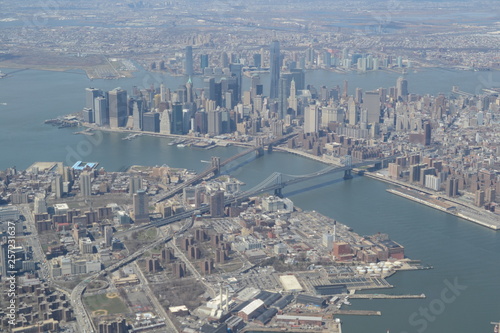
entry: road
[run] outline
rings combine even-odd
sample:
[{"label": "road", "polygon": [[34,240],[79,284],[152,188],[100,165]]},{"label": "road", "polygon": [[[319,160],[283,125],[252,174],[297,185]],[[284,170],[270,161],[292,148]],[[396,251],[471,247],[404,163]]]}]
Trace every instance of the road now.
[{"label": "road", "polygon": [[173,323],[163,307],[158,300],[156,296],[152,291],[149,285],[148,281],[144,275],[136,260],[135,262],[135,270],[140,281],[141,286],[146,293],[150,300],[153,304],[159,315],[165,319],[166,328],[166,332],[175,332],[175,333],[179,332],[176,327]]},{"label": "road", "polygon": [[[82,297],[88,283],[100,277],[103,277],[125,265],[134,261],[148,251],[161,244],[169,242],[173,239],[174,235],[168,235],[170,236],[163,237],[152,243],[143,247],[125,258],[99,272],[92,275],[76,286],[71,294],[71,301],[75,310],[78,315],[77,318],[79,326],[82,330],[81,333],[92,333],[97,331],[93,326],[91,319],[84,306]],[[175,235],[181,234],[193,227],[193,219],[189,219],[180,230],[177,231]]]}]

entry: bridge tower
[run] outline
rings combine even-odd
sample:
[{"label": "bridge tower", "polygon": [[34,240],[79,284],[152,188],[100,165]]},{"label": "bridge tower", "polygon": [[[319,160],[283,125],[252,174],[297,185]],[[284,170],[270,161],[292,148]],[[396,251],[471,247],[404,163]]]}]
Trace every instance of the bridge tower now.
[{"label": "bridge tower", "polygon": [[212,156],[211,159],[211,164],[212,168],[215,168],[214,173],[216,175],[220,174],[220,157],[214,156]]},{"label": "bridge tower", "polygon": [[255,146],[257,147],[256,152],[256,156],[259,157],[264,155],[264,139],[261,137],[256,137],[255,140]]},{"label": "bridge tower", "polygon": [[280,173],[279,172],[275,180],[275,185],[277,186],[274,191],[274,195],[279,197],[283,197],[282,193],[283,185],[282,174]]},{"label": "bridge tower", "polygon": [[341,163],[347,168],[344,172],[344,177],[343,177],[345,180],[353,178],[352,173],[352,156],[350,155],[346,155],[341,159]]}]

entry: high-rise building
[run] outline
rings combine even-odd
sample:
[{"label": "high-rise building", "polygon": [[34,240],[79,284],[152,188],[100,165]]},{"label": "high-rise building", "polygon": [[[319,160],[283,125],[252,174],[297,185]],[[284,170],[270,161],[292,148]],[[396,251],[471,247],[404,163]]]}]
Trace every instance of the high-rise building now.
[{"label": "high-rise building", "polygon": [[178,103],[174,103],[171,116],[171,134],[179,134],[179,135],[183,134],[183,109],[182,104],[177,102]]},{"label": "high-rise building", "polygon": [[281,65],[280,63],[281,59],[280,50],[280,42],[276,40],[272,42],[270,49],[270,70],[271,78],[270,89],[270,93],[269,98],[273,99],[277,98],[279,93],[278,91],[279,89],[280,69]]},{"label": "high-rise building", "polygon": [[259,69],[261,68],[262,64],[262,59],[261,54],[257,53],[253,55],[253,62],[254,66],[258,68]]},{"label": "high-rise building", "polygon": [[39,196],[36,196],[34,202],[34,208],[33,213],[36,214],[42,214],[47,213],[47,208],[46,203],[44,198]]},{"label": "high-rise building", "polygon": [[304,133],[317,133],[319,130],[319,114],[318,105],[314,104],[315,105],[310,105],[305,108],[304,113]]},{"label": "high-rise building", "polygon": [[117,88],[108,93],[109,107],[109,117],[110,127],[113,128],[125,127],[127,120],[128,116],[127,97],[127,91]]},{"label": "high-rise building", "polygon": [[138,190],[142,189],[142,178],[139,176],[131,176],[130,179],[129,188],[129,192],[132,197]]},{"label": "high-rise building", "polygon": [[206,68],[209,67],[209,55],[207,54],[201,54],[200,57],[200,67],[202,71]]},{"label": "high-rise building", "polygon": [[287,113],[287,101],[288,93],[290,90],[286,77],[281,77],[279,81],[278,101],[278,119],[284,119]]},{"label": "high-rise building", "polygon": [[224,215],[224,191],[217,191],[211,195],[210,198],[210,211],[211,217],[223,217]]},{"label": "high-rise building", "polygon": [[100,126],[109,125],[109,116],[108,105],[108,101],[105,97],[99,96],[101,97],[97,97],[94,101],[94,108],[95,106],[94,115],[94,122],[98,125]]},{"label": "high-rise building", "polygon": [[158,133],[160,132],[160,113],[156,112],[147,112],[143,114],[143,131],[153,132]]},{"label": "high-rise building", "polygon": [[132,106],[133,112],[132,110],[133,124],[133,130],[139,131],[143,129],[143,118],[144,110],[142,106],[142,100],[133,100],[132,102]]},{"label": "high-rise building", "polygon": [[91,177],[90,173],[86,172],[82,172],[80,175],[80,192],[82,196],[86,197],[90,196],[92,192],[91,181]]},{"label": "high-rise building", "polygon": [[293,111],[293,115],[296,116],[297,116],[298,102],[296,96],[296,88],[295,81],[293,78],[292,81],[290,85],[290,94],[288,100],[288,107]]},{"label": "high-rise building", "polygon": [[98,89],[92,88],[86,88],[86,106],[84,106],[88,109],[95,110],[94,103],[95,99],[98,97],[102,96],[102,91]]},{"label": "high-rise building", "polygon": [[57,200],[58,199],[62,198],[63,194],[63,179],[62,175],[58,174],[55,176],[54,183],[54,187],[53,191],[56,195]]},{"label": "high-rise building", "polygon": [[367,123],[378,123],[380,120],[380,96],[378,91],[366,91],[363,99],[363,103],[362,104],[363,108],[367,110]]},{"label": "high-rise building", "polygon": [[403,101],[407,101],[408,93],[408,81],[402,77],[397,78],[396,87],[397,99]]},{"label": "high-rise building", "polygon": [[208,122],[207,120],[208,129],[208,133],[212,134],[213,135],[218,135],[222,133],[222,116],[221,112],[217,110],[212,110],[214,111],[209,111],[207,114]]},{"label": "high-rise building", "polygon": [[193,67],[193,59],[192,46],[186,46],[185,51],[185,63],[184,74],[187,75],[192,75],[194,74]]},{"label": "high-rise building", "polygon": [[430,123],[428,122],[427,121],[424,125],[424,143],[426,146],[431,144],[432,136],[432,128]]},{"label": "high-rise building", "polygon": [[110,247],[112,244],[113,231],[112,226],[105,226],[104,229],[104,235],[105,243],[106,247]]},{"label": "high-rise building", "polygon": [[149,215],[148,198],[146,192],[143,190],[138,190],[133,196],[134,218],[135,223],[145,223],[149,222]]}]

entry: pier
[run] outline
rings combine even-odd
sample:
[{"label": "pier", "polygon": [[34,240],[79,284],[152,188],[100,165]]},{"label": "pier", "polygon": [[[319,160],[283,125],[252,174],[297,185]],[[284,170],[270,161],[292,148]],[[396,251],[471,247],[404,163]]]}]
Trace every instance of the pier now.
[{"label": "pier", "polygon": [[333,313],[336,315],[353,315],[372,316],[381,316],[381,311],[365,310],[338,310]]},{"label": "pier", "polygon": [[401,295],[381,294],[353,294],[348,296],[351,299],[422,299],[426,298],[425,294],[415,295],[407,294],[409,295]]}]

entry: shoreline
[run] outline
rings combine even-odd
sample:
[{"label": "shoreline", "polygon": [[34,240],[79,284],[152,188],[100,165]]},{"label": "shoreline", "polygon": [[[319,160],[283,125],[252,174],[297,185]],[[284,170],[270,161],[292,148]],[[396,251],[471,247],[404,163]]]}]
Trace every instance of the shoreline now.
[{"label": "shoreline", "polygon": [[[429,199],[421,198],[416,197],[416,196],[393,189],[387,189],[386,191],[393,194],[421,204],[441,211],[449,214],[463,219],[467,221],[472,222],[481,226],[486,227],[495,231],[500,230],[500,221],[497,225],[491,224],[482,220],[478,217],[474,217],[466,215],[459,211],[458,212],[457,206],[462,204],[455,201],[450,200],[440,197],[443,201],[444,205],[439,204],[431,202]],[[396,186],[401,189],[402,188],[407,187],[413,190],[422,191],[421,189],[415,187],[410,184],[403,185],[393,180],[380,176],[376,175],[373,173],[365,172],[365,175],[370,178],[377,180]],[[445,204],[451,206],[447,208],[446,209]]]},{"label": "shoreline", "polygon": [[[215,141],[215,144],[208,147],[225,147],[232,145],[242,147],[253,147],[252,143],[239,142],[228,140],[210,138],[198,137],[187,135],[168,134],[160,133],[152,133],[127,129],[112,129],[93,126],[87,123],[82,123],[82,127],[89,128],[95,131],[99,131],[116,133],[139,134],[155,137],[172,138],[180,138],[188,140],[205,140],[207,139]],[[442,205],[431,202],[422,198],[418,198],[410,194],[407,194],[397,190],[391,189],[387,189],[388,192],[441,211],[495,231],[500,230],[500,224],[489,223],[477,216],[469,216],[455,209],[446,208]],[[338,166],[342,164],[332,159],[326,159],[323,157],[315,156],[303,151],[277,146],[272,150],[292,154],[306,158],[328,165],[333,165]],[[375,173],[363,170],[363,175],[373,179],[378,180],[396,186],[401,189],[405,187],[432,195],[436,195],[435,194],[416,187],[411,184],[403,183],[378,175]],[[443,203],[456,207],[458,205],[466,207],[463,203],[441,197]],[[468,207],[470,209],[475,209],[474,214],[478,214],[477,209]]]}]

